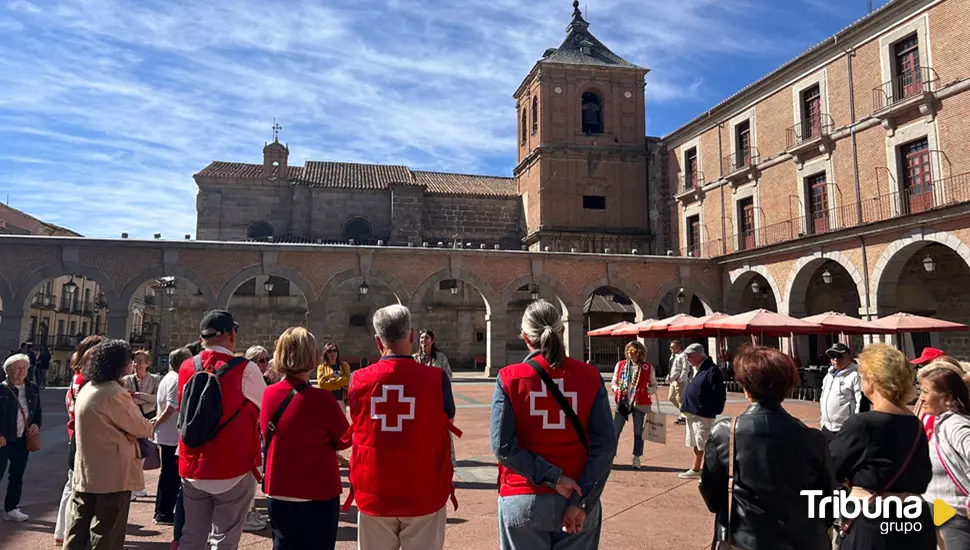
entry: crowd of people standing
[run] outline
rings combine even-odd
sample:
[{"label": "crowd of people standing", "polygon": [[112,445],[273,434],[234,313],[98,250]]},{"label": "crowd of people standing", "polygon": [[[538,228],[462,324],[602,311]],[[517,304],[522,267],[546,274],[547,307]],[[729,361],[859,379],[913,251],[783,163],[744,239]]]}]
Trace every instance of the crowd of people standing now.
[{"label": "crowd of people standing", "polygon": [[[271,351],[258,345],[237,353],[238,324],[228,311],[208,311],[199,325],[199,341],[172,351],[165,376],[149,373],[152,356],[121,341],[92,336],[80,341],[71,362],[74,375],[67,393],[69,464],[54,534],[56,543],[70,550],[123,548],[131,501],[146,496],[144,470],[154,456],[160,469],[155,499],[154,523],[173,526],[173,549],[237,548],[243,532],[271,525],[275,549],[335,547],[340,514],[356,503],[358,546],[365,549],[444,548],[448,502],[457,507],[453,475],[456,408],[449,360],[437,347],[433,330],[413,330],[408,309],[396,304],[376,311],[372,321],[380,361],[352,372],[333,341],[321,345],[305,327],[284,330]],[[823,382],[818,430],[804,425],[782,405],[800,378],[793,358],[776,349],[745,345],[733,358],[734,376],[750,405],[736,418],[721,419],[727,399],[722,372],[700,344],[671,343],[668,401],[676,406],[694,462],[679,477],[698,481],[701,498],[715,517],[713,544],[722,550],[845,548],[850,550],[970,548],[970,393],[966,366],[940,353],[912,362],[891,345],[871,344],[856,358],[848,345],[836,343],[826,351],[831,367]],[[642,342],[629,342],[610,382],[615,410],[598,370],[566,355],[563,320],[557,307],[538,299],[523,314],[520,336],[530,351],[523,361],[499,370],[491,406],[490,441],[498,463],[498,540],[501,549],[598,548],[603,515],[600,497],[610,477],[622,429],[633,422],[633,469],[642,467],[644,421],[659,404],[657,375]],[[27,521],[19,505],[29,453],[36,449],[42,416],[38,385],[29,381],[30,355],[18,353],[5,360],[0,388],[0,475],[8,478],[2,520]],[[871,501],[875,497],[916,498],[922,504],[908,531],[887,530],[883,519],[806,513],[807,491]],[[936,529],[930,504],[939,499],[956,509],[957,517]],[[342,505],[341,467],[349,466],[350,489]],[[259,486],[268,499],[265,518],[255,507]]]}]

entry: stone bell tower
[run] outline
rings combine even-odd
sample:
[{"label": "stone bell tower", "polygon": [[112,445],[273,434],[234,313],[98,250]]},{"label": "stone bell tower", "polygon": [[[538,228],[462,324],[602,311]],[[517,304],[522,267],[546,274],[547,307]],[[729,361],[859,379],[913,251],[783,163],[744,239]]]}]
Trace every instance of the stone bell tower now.
[{"label": "stone bell tower", "polygon": [[573,18],[566,30],[566,38],[559,47],[547,50],[515,92],[518,126],[518,161],[514,172],[523,201],[527,224],[526,244],[533,250],[602,252],[607,248],[614,252],[646,251],[651,241],[649,230],[644,91],[647,70],[620,58],[590,33],[577,1],[573,2]]}]

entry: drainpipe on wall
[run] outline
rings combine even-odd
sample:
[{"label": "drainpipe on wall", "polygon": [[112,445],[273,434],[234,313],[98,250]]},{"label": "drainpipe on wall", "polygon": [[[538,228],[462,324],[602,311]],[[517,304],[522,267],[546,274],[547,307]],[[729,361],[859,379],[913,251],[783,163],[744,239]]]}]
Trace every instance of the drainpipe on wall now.
[{"label": "drainpipe on wall", "polygon": [[[854,50],[841,49],[846,54],[849,101],[850,123],[850,138],[853,166],[854,189],[855,193],[857,221],[862,222],[861,186],[858,157],[856,127],[856,116],[854,98],[853,61]],[[865,312],[866,320],[872,320],[869,280],[869,274],[865,238],[860,236],[860,240],[863,266]],[[834,43],[838,46],[838,34],[834,38]]]},{"label": "drainpipe on wall", "polygon": [[[721,221],[721,232],[722,254],[727,254],[726,243],[726,220],[725,203],[723,186],[718,185],[718,190],[720,199]],[[719,174],[719,179],[723,177],[723,148],[721,130],[721,123],[717,122],[716,126],[718,134],[718,152]],[[708,111],[709,120],[713,111]]]}]

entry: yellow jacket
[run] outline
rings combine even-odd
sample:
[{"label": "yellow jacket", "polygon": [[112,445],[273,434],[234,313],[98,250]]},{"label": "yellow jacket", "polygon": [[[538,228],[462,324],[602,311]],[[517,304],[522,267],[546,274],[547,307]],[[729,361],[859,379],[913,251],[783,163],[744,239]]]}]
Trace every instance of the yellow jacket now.
[{"label": "yellow jacket", "polygon": [[325,363],[318,366],[317,371],[317,382],[318,388],[331,391],[340,390],[347,390],[350,380],[350,368],[349,364],[345,362],[341,362],[339,366],[339,373],[333,368]]}]

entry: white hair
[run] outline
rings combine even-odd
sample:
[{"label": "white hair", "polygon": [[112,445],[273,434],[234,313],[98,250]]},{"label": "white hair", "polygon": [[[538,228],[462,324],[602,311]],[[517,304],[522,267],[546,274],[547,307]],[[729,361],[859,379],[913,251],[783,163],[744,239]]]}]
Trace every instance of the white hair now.
[{"label": "white hair", "polygon": [[396,304],[379,309],[373,314],[373,326],[375,333],[382,341],[386,346],[408,337],[411,331],[411,315],[409,310],[404,305]]},{"label": "white hair", "polygon": [[245,359],[252,361],[257,355],[264,354],[269,355],[268,351],[262,346],[258,345],[254,345],[247,349],[245,353]]},{"label": "white hair", "polygon": [[29,357],[25,354],[19,353],[9,356],[5,361],[3,365],[3,370],[6,376],[10,377],[12,372],[13,366],[21,361],[27,363],[29,367]]},{"label": "white hair", "polygon": [[564,367],[566,352],[562,335],[564,327],[560,310],[547,301],[540,299],[529,305],[522,317],[521,328],[531,344],[533,349],[540,351],[543,356],[552,367]]}]

